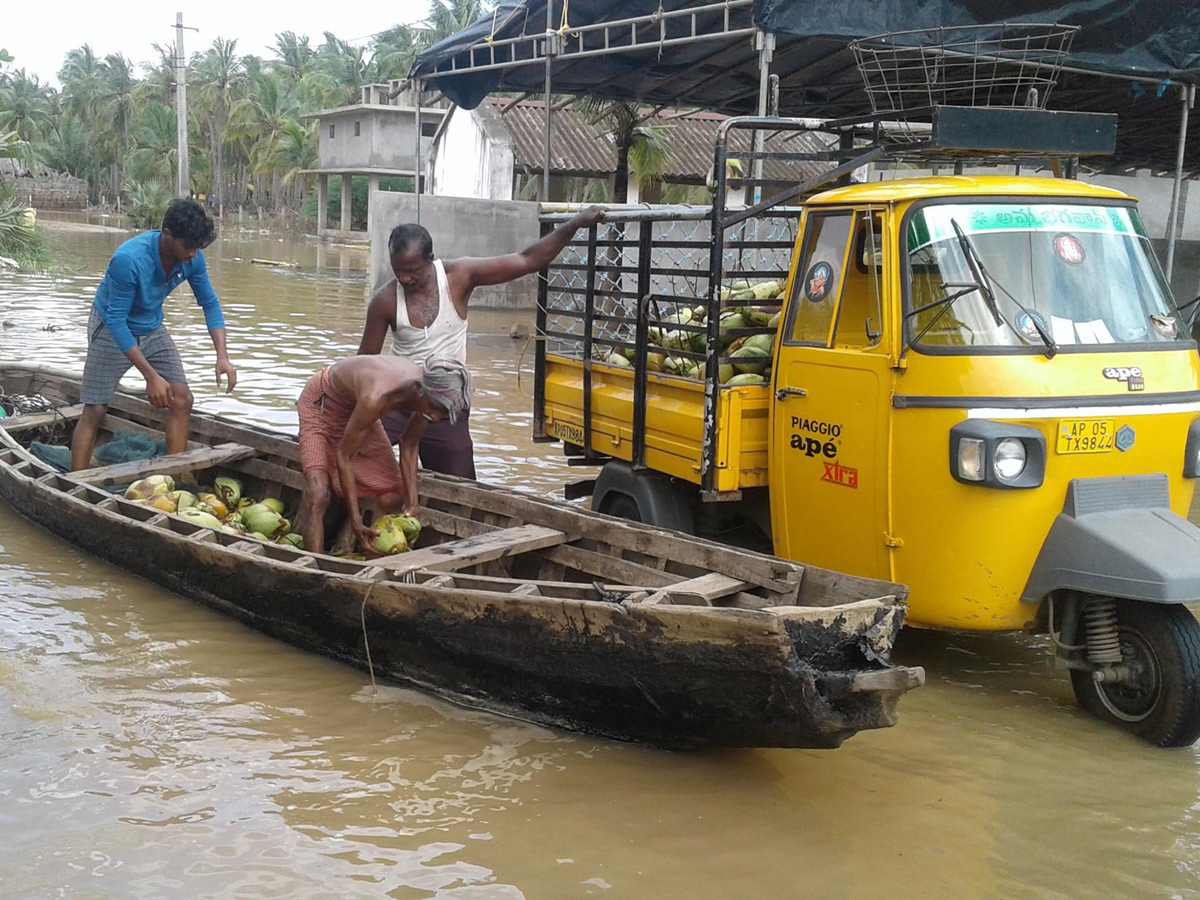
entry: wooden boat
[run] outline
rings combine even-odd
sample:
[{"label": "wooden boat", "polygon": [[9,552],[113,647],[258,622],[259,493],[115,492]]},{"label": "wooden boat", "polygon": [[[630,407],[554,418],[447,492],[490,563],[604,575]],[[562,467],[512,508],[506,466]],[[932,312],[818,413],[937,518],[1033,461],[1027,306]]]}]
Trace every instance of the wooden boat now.
[{"label": "wooden boat", "polygon": [[[416,550],[381,558],[358,561],[230,535],[125,499],[108,489],[156,472],[199,485],[225,473],[242,479],[248,496],[281,498],[289,512],[296,508],[303,484],[294,438],[207,415],[193,415],[190,449],[179,454],[61,474],[27,451],[32,440],[64,444],[82,410],[76,378],[49,370],[0,366],[0,396],[44,396],[52,409],[0,419],[0,496],[27,519],[110,563],[241,620],[260,631],[460,703],[580,732],[674,748],[710,745],[832,748],[860,730],[894,725],[898,697],[923,682],[923,670],[890,665],[889,653],[904,616],[906,591],[901,585],[854,578],[614,518],[493,486],[423,472],[420,488],[422,533]],[[161,438],[162,413],[137,396],[118,393],[101,426],[101,441],[122,430]]]}]

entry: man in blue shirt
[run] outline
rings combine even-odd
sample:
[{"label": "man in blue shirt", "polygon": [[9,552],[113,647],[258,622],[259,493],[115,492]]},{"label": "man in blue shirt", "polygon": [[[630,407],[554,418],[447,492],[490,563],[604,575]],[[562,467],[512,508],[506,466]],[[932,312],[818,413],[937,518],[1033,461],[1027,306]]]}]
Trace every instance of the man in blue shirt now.
[{"label": "man in blue shirt", "polygon": [[123,375],[134,365],[146,380],[148,399],[154,407],[167,409],[166,437],[167,453],[182,453],[187,447],[190,413],[193,403],[179,353],[163,322],[163,302],[173,289],[187,279],[203,312],[217,355],[215,370],[218,387],[224,374],[229,393],[236,385],[236,372],[226,353],[225,324],[219,301],[211,285],[201,249],[215,240],[215,226],[207,211],[194,199],[176,199],[169,205],[161,230],[146,232],[122,244],[114,254],[96,294],[88,325],[88,350],[82,381],[81,402],[86,406],[72,438],[72,471],[89,467],[98,429]]}]

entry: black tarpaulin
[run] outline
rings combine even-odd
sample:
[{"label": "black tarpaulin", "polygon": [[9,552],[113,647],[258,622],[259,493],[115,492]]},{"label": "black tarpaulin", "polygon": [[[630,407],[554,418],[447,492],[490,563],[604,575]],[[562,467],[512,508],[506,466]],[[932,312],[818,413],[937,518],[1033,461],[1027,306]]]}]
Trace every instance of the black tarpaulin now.
[{"label": "black tarpaulin", "polygon": [[[697,107],[739,116],[758,111],[759,57],[751,31],[757,26],[777,36],[770,72],[780,77],[780,115],[836,118],[868,114],[872,111],[848,42],[889,31],[965,26],[992,22],[1000,8],[993,0],[760,0],[734,7],[683,0],[570,0],[564,24],[562,0],[550,0],[555,30],[562,29],[567,52],[552,61],[553,93],[587,95],[659,105]],[[1067,59],[1063,70],[1049,100],[1049,108],[1116,112],[1120,119],[1115,166],[1174,170],[1179,133],[1181,85],[1200,82],[1200,4],[1178,0],[1088,0],[1064,3],[1039,3],[1010,0],[1001,7],[1007,22],[1055,22],[1080,26]],[[456,104],[471,109],[490,93],[502,91],[541,93],[544,83],[544,58],[540,55],[548,0],[508,0],[492,15],[419,55],[411,75],[429,80]],[[623,47],[611,37],[631,29],[613,29],[604,48],[602,31],[577,32],[584,25],[647,17],[635,27],[640,47]],[[1200,115],[1192,115],[1185,169],[1200,171]],[[658,12],[697,9],[696,14],[662,20]],[[712,39],[686,40],[690,28]],[[676,42],[656,46],[657,37]]]}]

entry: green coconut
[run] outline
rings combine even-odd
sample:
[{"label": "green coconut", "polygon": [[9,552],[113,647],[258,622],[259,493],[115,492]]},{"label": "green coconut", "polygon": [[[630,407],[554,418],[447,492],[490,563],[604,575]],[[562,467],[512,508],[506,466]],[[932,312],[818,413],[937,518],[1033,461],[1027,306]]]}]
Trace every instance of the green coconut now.
[{"label": "green coconut", "polygon": [[274,536],[285,531],[286,521],[281,515],[269,506],[263,503],[258,503],[248,507],[241,513],[247,531],[264,534],[264,539],[269,539]]},{"label": "green coconut", "polygon": [[302,538],[299,534],[291,533],[277,537],[275,542],[282,545],[289,545],[300,550],[304,550],[304,543]]},{"label": "green coconut", "polygon": [[140,501],[141,505],[147,506],[165,512],[177,512],[177,502],[173,499],[172,494],[168,493],[155,496],[143,501]]},{"label": "green coconut", "polygon": [[177,510],[181,511],[199,505],[198,497],[194,494],[185,490],[175,490],[166,495],[175,502]]},{"label": "green coconut", "polygon": [[406,552],[408,548],[404,531],[394,519],[399,517],[391,517],[385,516],[371,526],[378,532],[378,536],[371,541],[371,548],[382,555],[391,555]]},{"label": "green coconut", "polygon": [[260,501],[262,505],[266,506],[282,516],[284,511],[284,505],[281,499],[271,497]]},{"label": "green coconut", "polygon": [[630,368],[632,364],[622,353],[616,352],[611,352],[605,360],[610,365],[622,368]]},{"label": "green coconut", "polygon": [[770,357],[768,352],[759,347],[746,344],[731,354],[732,363],[736,371],[740,374],[750,373],[761,374],[765,368]]},{"label": "green coconut", "polygon": [[372,526],[378,529],[386,525],[393,524],[399,527],[404,534],[406,541],[410,546],[416,542],[422,530],[421,524],[415,517],[398,515],[384,515]]},{"label": "green coconut", "polygon": [[724,383],[728,386],[760,385],[765,383],[765,379],[761,375],[752,373],[742,373],[734,376]]},{"label": "green coconut", "polygon": [[764,300],[777,297],[782,291],[784,287],[784,282],[773,280],[771,281],[765,281],[754,285],[752,289],[756,300]]},{"label": "green coconut", "polygon": [[729,332],[735,329],[741,329],[749,326],[741,314],[736,312],[723,315],[720,324],[719,335],[721,343],[725,345],[736,339]]},{"label": "green coconut", "polygon": [[222,475],[214,480],[214,492],[229,509],[235,508],[243,493],[243,486],[238,479]]},{"label": "green coconut", "polygon": [[174,479],[169,475],[153,475],[135,482],[128,487],[125,492],[124,498],[135,501],[144,501],[157,496],[167,494],[175,490]]},{"label": "green coconut", "polygon": [[212,493],[202,493],[198,495],[198,507],[219,519],[223,519],[229,514],[229,510],[221,499]]},{"label": "green coconut", "polygon": [[744,345],[750,347],[756,347],[762,350],[769,355],[773,352],[775,335],[771,334],[757,334],[748,337]]},{"label": "green coconut", "polygon": [[192,507],[178,512],[179,516],[195,524],[218,530],[222,530],[222,523],[214,516],[198,507]]}]

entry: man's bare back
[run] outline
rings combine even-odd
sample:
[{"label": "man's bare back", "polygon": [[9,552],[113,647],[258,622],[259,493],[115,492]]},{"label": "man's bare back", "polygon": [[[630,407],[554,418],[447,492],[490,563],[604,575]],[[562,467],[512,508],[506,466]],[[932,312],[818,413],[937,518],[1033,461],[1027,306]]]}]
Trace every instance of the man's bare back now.
[{"label": "man's bare back", "polygon": [[419,384],[423,369],[414,363],[397,357],[379,356],[355,356],[335,362],[327,371],[332,388],[348,403],[387,410],[411,409],[420,396]]}]

